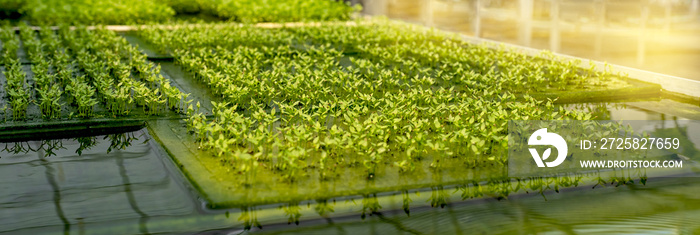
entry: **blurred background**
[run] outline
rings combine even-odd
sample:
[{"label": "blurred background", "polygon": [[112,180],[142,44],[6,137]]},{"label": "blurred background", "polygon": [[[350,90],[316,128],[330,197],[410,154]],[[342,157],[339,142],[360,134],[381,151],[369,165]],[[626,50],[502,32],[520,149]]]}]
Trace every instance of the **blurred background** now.
[{"label": "blurred background", "polygon": [[363,13],[371,15],[383,15],[393,19],[416,23],[477,37],[557,52],[574,56],[593,59],[630,67],[696,80],[700,80],[700,0],[354,0],[350,2],[363,4]]},{"label": "blurred background", "polygon": [[14,25],[23,22],[34,25],[83,24],[91,25],[96,24],[116,25],[205,21],[219,22],[224,20],[247,23],[268,22],[293,22],[307,20],[348,20],[354,9],[336,1],[362,5],[362,13],[369,15],[382,15],[393,19],[430,26],[471,36],[556,52],[695,80],[700,80],[700,0],[315,0],[116,0],[0,0],[0,21]]}]

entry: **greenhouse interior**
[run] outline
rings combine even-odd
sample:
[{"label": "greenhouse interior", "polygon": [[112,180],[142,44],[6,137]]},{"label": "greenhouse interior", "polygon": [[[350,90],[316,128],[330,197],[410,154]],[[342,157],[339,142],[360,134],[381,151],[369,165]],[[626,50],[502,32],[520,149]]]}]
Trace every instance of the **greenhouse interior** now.
[{"label": "greenhouse interior", "polygon": [[0,234],[573,234],[700,234],[700,29],[700,0],[0,0]]}]

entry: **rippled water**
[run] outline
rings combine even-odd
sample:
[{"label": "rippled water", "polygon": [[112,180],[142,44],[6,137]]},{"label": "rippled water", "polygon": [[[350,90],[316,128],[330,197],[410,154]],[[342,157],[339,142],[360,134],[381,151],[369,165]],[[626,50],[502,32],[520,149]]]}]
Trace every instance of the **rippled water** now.
[{"label": "rippled water", "polygon": [[171,169],[165,165],[162,158],[144,130],[133,132],[110,135],[57,140],[43,140],[0,144],[0,176],[0,232],[11,232],[34,233],[28,230],[59,231],[73,231],[78,232],[90,229],[103,223],[120,223],[131,224],[122,228],[124,233],[149,233],[144,225],[151,217],[193,214],[195,204],[189,192],[184,188],[180,178],[174,177]]},{"label": "rippled water", "polygon": [[526,194],[499,201],[488,199],[454,203],[444,208],[421,207],[412,210],[410,216],[399,210],[389,210],[362,219],[356,216],[310,221],[302,226],[295,227],[284,224],[269,226],[253,232],[281,234],[293,233],[314,234],[536,234],[621,234],[699,234],[700,226],[697,222],[700,215],[700,179],[694,178],[674,179],[668,178],[655,181],[646,186],[632,186],[596,188],[592,190],[588,187],[547,194],[547,201],[538,195]]}]

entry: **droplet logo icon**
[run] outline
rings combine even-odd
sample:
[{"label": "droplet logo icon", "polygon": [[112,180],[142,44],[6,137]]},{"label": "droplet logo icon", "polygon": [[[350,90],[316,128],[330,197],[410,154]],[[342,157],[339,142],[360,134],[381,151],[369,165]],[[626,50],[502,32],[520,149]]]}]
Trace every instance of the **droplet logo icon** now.
[{"label": "droplet logo icon", "polygon": [[551,148],[546,149],[541,157],[535,148],[529,148],[529,150],[538,167],[554,167],[560,165],[565,160],[568,151],[568,147],[565,140],[559,135],[555,133],[548,133],[547,128],[543,128],[536,131],[532,134],[528,140],[528,145],[547,145],[552,146],[557,149],[558,153],[555,161],[543,162],[548,159],[551,154]]}]

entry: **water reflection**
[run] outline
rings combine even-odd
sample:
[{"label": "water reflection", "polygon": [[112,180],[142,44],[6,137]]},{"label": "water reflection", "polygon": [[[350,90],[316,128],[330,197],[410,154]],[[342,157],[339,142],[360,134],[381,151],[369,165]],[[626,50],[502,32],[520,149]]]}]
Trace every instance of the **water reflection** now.
[{"label": "water reflection", "polygon": [[[277,229],[291,229],[298,232],[295,227],[285,227],[278,224],[283,219],[286,225],[300,225],[302,229],[306,223],[312,224],[327,224],[335,229],[333,233],[345,234],[348,229],[336,225],[336,220],[345,220],[354,218],[373,221],[378,220],[382,223],[391,224],[393,228],[403,232],[420,233],[424,229],[416,229],[404,222],[406,218],[412,217],[416,210],[420,213],[427,208],[438,208],[444,210],[451,211],[455,209],[455,205],[460,203],[490,200],[507,202],[527,195],[537,196],[537,200],[545,202],[560,192],[582,190],[579,186],[583,186],[587,189],[595,189],[606,190],[623,186],[634,187],[645,184],[640,178],[645,176],[643,172],[628,171],[620,174],[626,177],[610,176],[600,172],[581,174],[573,174],[556,178],[536,177],[516,179],[510,179],[504,178],[481,182],[473,181],[457,185],[439,185],[425,189],[402,190],[396,193],[368,193],[360,196],[341,199],[337,204],[335,199],[318,199],[311,201],[295,201],[281,204],[276,209],[252,206],[242,207],[238,210],[227,210],[224,214],[228,217],[232,213],[238,213],[237,220],[242,226],[242,230],[257,231],[263,231],[270,226],[273,231]],[[464,226],[463,222],[453,221],[452,226]],[[399,217],[393,213],[398,210],[403,212],[404,217]],[[358,232],[349,227],[353,234]],[[260,214],[266,215],[259,219]],[[453,212],[439,212],[451,214]],[[281,217],[277,221],[276,216]]]},{"label": "water reflection", "polygon": [[[254,207],[242,207],[241,210],[240,217],[238,217],[238,221],[244,222],[243,223],[243,225],[245,230],[249,230],[254,227],[259,228],[257,229],[262,229],[262,226],[257,217],[257,209]],[[291,222],[291,218],[290,216],[290,220]]]},{"label": "water reflection", "polygon": [[[503,234],[524,233],[528,234],[543,233],[647,233],[649,228],[659,232],[676,234],[681,229],[687,233],[697,232],[698,226],[694,222],[698,216],[697,209],[700,202],[696,196],[692,196],[697,190],[698,180],[677,182],[671,180],[658,182],[648,187],[610,187],[593,190],[575,190],[549,195],[550,201],[544,201],[540,198],[528,196],[512,198],[506,201],[496,203],[485,200],[452,204],[445,209],[426,207],[417,208],[410,217],[391,211],[382,212],[384,216],[397,221],[401,221],[403,225],[420,233],[433,234],[453,234],[461,231],[470,234],[492,233]],[[402,230],[382,219],[373,218],[369,220],[346,221],[345,226],[359,233],[366,231],[372,226],[377,233],[394,233]],[[311,233],[334,234],[331,228],[315,225],[290,229],[289,233],[300,232]]]},{"label": "water reflection", "polygon": [[98,137],[100,137],[104,140],[108,140],[109,145],[106,150],[106,154],[108,154],[113,150],[123,150],[131,146],[132,142],[141,140],[143,145],[151,139],[144,133],[139,131],[139,137],[135,136],[137,132],[131,132],[111,134],[100,136],[84,136],[67,139],[50,139],[26,141],[14,142],[8,142],[4,143],[4,148],[0,149],[0,159],[5,152],[11,155],[26,154],[33,152],[39,153],[43,157],[57,156],[57,151],[66,150],[66,147],[63,146],[64,142],[77,142],[78,146],[75,151],[79,156],[83,154],[83,151],[91,149],[98,144]]},{"label": "water reflection", "polygon": [[79,155],[82,155],[83,150],[86,150],[91,148],[98,143],[96,137],[79,137],[75,139],[79,144],[79,146],[76,150],[75,152]]},{"label": "water reflection", "polygon": [[[149,216],[140,209],[138,205],[137,201],[131,188],[131,182],[127,173],[124,163],[124,158],[120,155],[116,155],[115,157],[117,166],[119,167],[119,175],[121,176],[123,184],[125,194],[126,194],[129,205],[133,211],[137,213],[140,217],[139,222],[139,232],[146,234],[149,232],[146,226],[146,223],[149,217]],[[112,141],[112,145],[108,149],[108,153],[111,152],[111,147],[114,146]],[[125,147],[118,149],[124,149],[129,146],[125,144]]]},{"label": "water reflection", "polygon": [[315,204],[314,209],[318,215],[322,217],[327,218],[331,215],[330,214],[334,212],[333,204],[329,203],[328,204],[328,199],[318,199],[314,201],[316,201],[316,206]]},{"label": "water reflection", "polygon": [[163,160],[168,160],[166,156],[161,156],[145,130],[96,136],[87,136],[65,139],[36,140],[4,143],[4,148],[0,149],[0,209],[0,232],[14,232],[25,233],[46,232],[81,233],[91,230],[114,234],[151,233],[149,222],[155,216],[175,216],[192,215],[196,210],[195,202],[179,178],[173,175]]},{"label": "water reflection", "polygon": [[[60,203],[61,199],[60,189],[56,181],[54,173],[55,171],[51,165],[39,153],[39,159],[45,168],[45,173],[47,180],[53,191],[53,202],[58,218],[63,222],[64,230],[64,234],[69,234],[70,228],[70,223],[66,217]],[[37,151],[40,152],[42,151]]]}]

